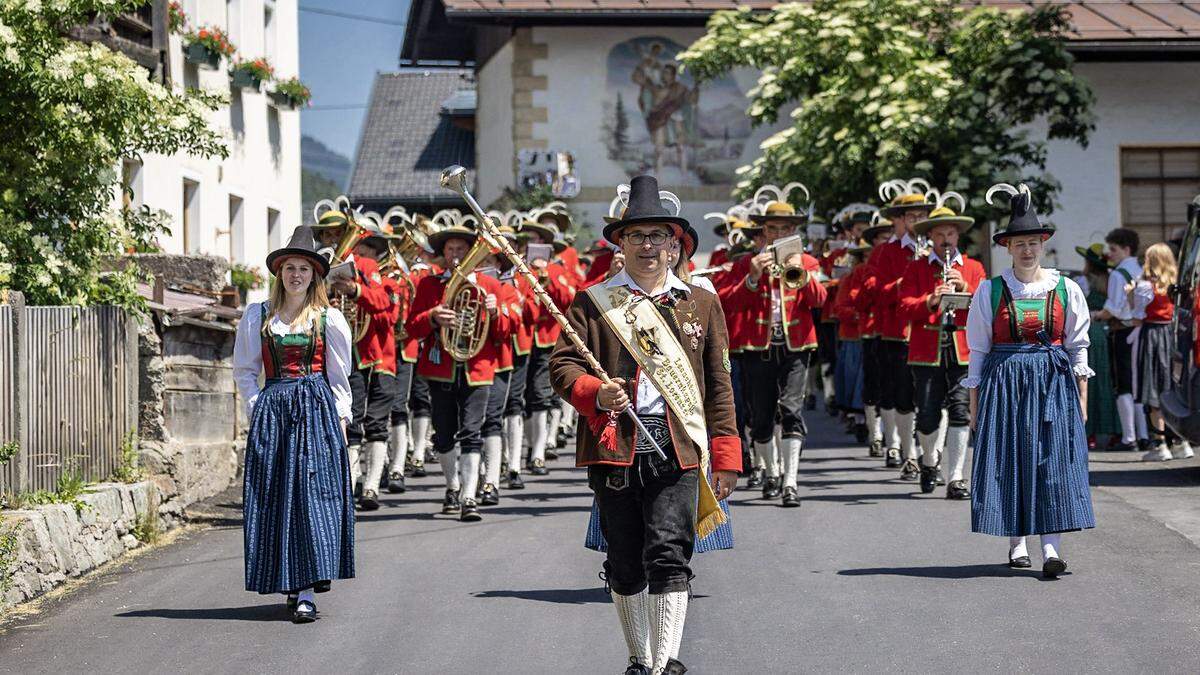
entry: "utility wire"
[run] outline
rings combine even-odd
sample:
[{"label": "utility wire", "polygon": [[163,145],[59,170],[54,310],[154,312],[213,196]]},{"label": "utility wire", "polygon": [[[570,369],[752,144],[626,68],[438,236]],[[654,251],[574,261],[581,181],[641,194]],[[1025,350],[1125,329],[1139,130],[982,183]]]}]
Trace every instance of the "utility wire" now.
[{"label": "utility wire", "polygon": [[312,111],[335,110],[347,110],[364,109],[368,106],[365,104],[344,104],[322,105],[315,105],[308,108],[307,110]]},{"label": "utility wire", "polygon": [[307,12],[326,15],[340,18],[394,26],[406,26],[407,22],[403,21],[343,12],[323,8],[311,7],[301,5],[298,9],[303,12]]}]

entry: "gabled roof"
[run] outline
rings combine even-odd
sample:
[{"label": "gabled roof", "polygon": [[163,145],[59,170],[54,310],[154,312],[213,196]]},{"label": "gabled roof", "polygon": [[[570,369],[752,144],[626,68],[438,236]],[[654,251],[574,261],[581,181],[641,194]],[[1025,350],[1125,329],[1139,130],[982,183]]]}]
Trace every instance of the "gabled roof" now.
[{"label": "gabled roof", "polygon": [[444,114],[442,107],[445,101],[471,99],[475,86],[470,70],[456,69],[409,69],[394,73],[377,73],[350,181],[349,196],[355,203],[364,202],[394,204],[419,202],[429,204],[460,201],[455,194],[438,186],[441,171],[449,165],[458,164],[473,170],[475,163],[474,132],[450,115]]},{"label": "gabled roof", "polygon": [[[559,25],[572,24],[632,24],[653,22],[657,25],[702,25],[714,11],[747,7],[766,10],[778,4],[780,0],[413,0],[401,54],[402,63],[430,60],[453,60],[465,63],[475,59],[471,27],[465,24]],[[1074,2],[1056,2],[1065,5],[1072,17],[1073,30],[1067,35],[1075,52],[1109,51],[1129,53],[1139,50],[1151,57],[1172,50],[1200,51],[1200,0],[1086,0]],[[964,5],[985,5],[1005,9],[1025,9],[1053,3],[1057,0],[964,0]]]}]

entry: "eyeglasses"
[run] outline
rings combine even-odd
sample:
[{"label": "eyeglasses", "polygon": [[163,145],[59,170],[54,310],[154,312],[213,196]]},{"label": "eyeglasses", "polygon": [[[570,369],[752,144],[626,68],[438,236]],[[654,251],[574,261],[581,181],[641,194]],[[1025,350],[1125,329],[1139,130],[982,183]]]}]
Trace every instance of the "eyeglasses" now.
[{"label": "eyeglasses", "polygon": [[635,246],[639,246],[643,244],[648,240],[653,246],[660,246],[664,244],[673,237],[670,233],[659,231],[649,233],[639,232],[632,232],[622,236],[622,240]]}]

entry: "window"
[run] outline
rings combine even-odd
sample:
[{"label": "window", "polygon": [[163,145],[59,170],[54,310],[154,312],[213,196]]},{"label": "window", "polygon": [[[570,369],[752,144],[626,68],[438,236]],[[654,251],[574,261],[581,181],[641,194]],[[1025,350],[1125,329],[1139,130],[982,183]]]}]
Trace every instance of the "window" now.
[{"label": "window", "polygon": [[200,252],[200,237],[199,233],[200,215],[199,182],[184,178],[182,185],[182,219],[183,253],[192,254]]},{"label": "window", "polygon": [[141,207],[143,203],[142,168],[142,163],[135,159],[127,158],[122,160],[122,206],[129,209],[136,209]]},{"label": "window", "polygon": [[225,24],[227,34],[230,40],[235,46],[239,46],[241,41],[241,4],[240,0],[225,0]]},{"label": "window", "polygon": [[1122,208],[1122,225],[1139,231],[1144,248],[1153,243],[1173,239],[1180,227],[1186,224],[1187,206],[1200,191],[1200,147],[1162,147],[1158,148],[1122,148],[1121,153]]},{"label": "window", "polygon": [[263,54],[274,63],[276,42],[275,41],[275,3],[271,0],[265,0],[263,10]]},{"label": "window", "polygon": [[218,250],[225,254],[231,263],[242,262],[245,256],[244,251],[243,216],[243,198],[231,194],[228,198],[228,223],[227,228],[218,232],[218,237],[226,238],[225,246],[218,245]]},{"label": "window", "polygon": [[276,250],[282,246],[280,227],[280,212],[272,208],[267,208],[267,231],[269,250]]}]

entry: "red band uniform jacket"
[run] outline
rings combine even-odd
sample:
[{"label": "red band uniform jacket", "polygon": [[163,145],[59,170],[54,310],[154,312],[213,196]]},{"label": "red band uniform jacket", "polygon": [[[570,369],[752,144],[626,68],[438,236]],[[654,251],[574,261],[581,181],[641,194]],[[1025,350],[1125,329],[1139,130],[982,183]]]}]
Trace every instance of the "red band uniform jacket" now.
[{"label": "red band uniform jacket", "polygon": [[[367,321],[367,329],[355,345],[355,367],[359,369],[376,369],[381,367],[386,372],[395,373],[395,353],[393,329],[385,325],[390,319],[394,328],[396,307],[381,275],[376,261],[365,257],[355,257],[355,305],[361,321]],[[391,343],[392,356],[389,370],[386,361],[387,343]]]},{"label": "red band uniform jacket", "polygon": [[[550,263],[546,269],[546,277],[538,280],[560,311],[565,311],[570,305],[575,294],[575,286],[569,272],[560,263]],[[534,337],[535,346],[544,349],[549,349],[555,346],[559,338],[560,326],[549,312],[540,313],[535,324]]]},{"label": "red band uniform jacket", "polygon": [[746,282],[752,255],[739,259],[729,274],[730,283],[721,288],[721,303],[726,306],[733,352],[769,350],[771,340],[772,306],[771,289],[780,291],[782,320],[785,330],[787,348],[791,351],[803,351],[817,348],[817,339],[812,310],[821,307],[827,298],[827,290],[817,279],[819,266],[815,258],[804,253],[802,266],[810,273],[808,284],[796,289],[788,289],[780,279],[772,278],[765,269],[753,290]]},{"label": "red band uniform jacket", "polygon": [[[680,301],[674,310],[659,310],[669,314],[666,321],[687,355],[699,386],[709,437],[712,470],[742,471],[741,444],[736,427],[728,351],[728,335],[721,307],[716,295],[691,285],[688,299]],[[565,314],[570,324],[610,377],[624,378],[634,408],[638,365],[608,325],[587,293],[579,293]],[[596,398],[602,383],[564,335],[558,342],[550,358],[551,383],[555,391],[572,405],[583,418],[609,414],[596,408]],[[589,424],[579,424],[576,461],[577,466],[600,464],[627,466],[633,462],[636,428],[627,414],[617,415],[617,441],[615,450],[603,447]],[[700,449],[691,441],[682,422],[668,406],[668,422],[675,454],[684,469],[698,467]],[[685,324],[699,324],[700,338],[693,349],[691,338],[679,327]]]},{"label": "red band uniform jacket", "polygon": [[[910,333],[908,363],[912,365],[936,366],[941,364],[942,316],[938,309],[930,310],[927,301],[932,292],[942,283],[943,263],[932,255],[911,262],[905,269],[899,289],[899,315],[908,322]],[[973,294],[986,275],[982,264],[964,255],[952,267],[960,272],[967,285],[965,292]],[[965,309],[956,312],[955,323],[961,329],[953,332],[958,365],[967,366],[969,358],[965,327],[968,313]]]},{"label": "red band uniform jacket", "polygon": [[869,258],[874,280],[870,287],[870,297],[863,300],[874,305],[876,318],[880,335],[884,340],[907,342],[909,338],[909,321],[898,311],[899,285],[905,271],[914,254],[914,249],[905,247],[900,239],[874,247]]},{"label": "red band uniform jacket", "polygon": [[[457,363],[442,347],[439,339],[440,329],[433,324],[432,311],[440,305],[448,279],[445,275],[434,276],[430,275],[422,279],[417,289],[416,297],[406,325],[409,335],[422,343],[417,366],[417,375],[433,381],[450,382],[454,380]],[[488,336],[480,352],[469,360],[465,366],[467,382],[472,386],[491,385],[498,363],[499,343],[509,340],[519,317],[513,317],[511,311],[506,312],[502,299],[501,283],[492,277],[479,273],[474,273],[474,280],[485,292],[496,296],[498,310],[490,319]]]}]

